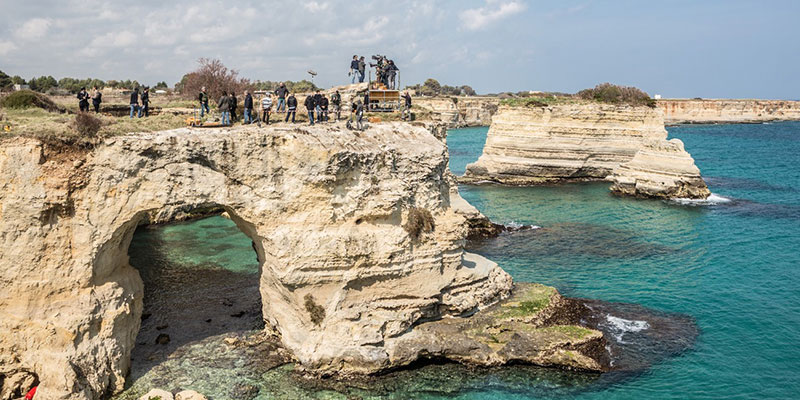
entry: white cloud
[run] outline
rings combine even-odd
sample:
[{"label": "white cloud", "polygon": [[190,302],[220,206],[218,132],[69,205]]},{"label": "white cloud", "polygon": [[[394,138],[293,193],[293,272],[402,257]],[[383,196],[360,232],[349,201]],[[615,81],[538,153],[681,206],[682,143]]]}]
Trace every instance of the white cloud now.
[{"label": "white cloud", "polygon": [[15,34],[19,39],[28,40],[35,40],[43,38],[47,33],[52,23],[51,19],[37,18],[32,18],[24,23],[17,31]]},{"label": "white cloud", "polygon": [[520,1],[507,1],[501,2],[497,0],[486,0],[486,6],[462,11],[459,16],[462,22],[462,26],[469,30],[479,30],[484,28],[497,21],[525,10],[526,6]]},{"label": "white cloud", "polygon": [[120,32],[110,32],[104,35],[99,36],[92,40],[90,47],[101,48],[107,47],[108,48],[118,48],[131,46],[137,42],[137,35],[130,31],[122,31]]},{"label": "white cloud", "polygon": [[14,50],[17,48],[12,42],[8,41],[0,41],[0,55],[5,55]]},{"label": "white cloud", "polygon": [[312,2],[305,3],[303,6],[305,9],[313,13],[314,13],[328,9],[329,5],[329,3],[325,2],[318,3],[317,1],[310,1]]}]

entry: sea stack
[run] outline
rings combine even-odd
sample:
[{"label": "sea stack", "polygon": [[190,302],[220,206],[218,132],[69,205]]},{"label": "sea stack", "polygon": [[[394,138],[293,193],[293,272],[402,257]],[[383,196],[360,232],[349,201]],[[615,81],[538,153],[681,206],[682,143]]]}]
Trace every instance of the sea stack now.
[{"label": "sea stack", "polygon": [[[682,143],[668,141],[662,112],[659,108],[574,101],[565,104],[522,106],[501,106],[493,118],[483,152],[478,161],[467,166],[465,175],[458,180],[464,184],[485,181],[514,185],[530,185],[546,183],[611,180],[614,174],[621,186],[629,187],[631,182],[641,181],[639,186],[648,190],[616,190],[620,193],[664,198],[663,194],[681,193],[681,197],[706,198],[708,192],[690,155],[684,151]],[[624,169],[619,168],[631,162],[645,148],[638,161]],[[658,173],[671,179],[655,179]],[[647,171],[650,177],[645,179],[641,171]],[[631,176],[634,169],[640,172]],[[680,165],[670,165],[674,161]]]}]

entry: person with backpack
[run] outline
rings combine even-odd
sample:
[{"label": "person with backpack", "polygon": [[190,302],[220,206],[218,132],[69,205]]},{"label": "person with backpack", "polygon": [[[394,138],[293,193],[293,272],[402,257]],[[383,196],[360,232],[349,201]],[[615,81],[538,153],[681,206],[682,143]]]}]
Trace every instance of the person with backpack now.
[{"label": "person with backpack", "polygon": [[82,87],[77,94],[77,98],[79,101],[79,110],[82,112],[88,112],[89,108],[89,96],[87,92],[85,87]]},{"label": "person with backpack", "polygon": [[245,90],[243,118],[244,118],[244,124],[250,124],[252,121],[252,116],[251,118],[253,107],[253,99],[251,95],[248,90]]},{"label": "person with backpack", "polygon": [[221,116],[221,124],[226,126],[231,124],[230,115],[230,98],[225,90],[223,91],[221,96],[218,102],[218,108],[220,112]]},{"label": "person with backpack", "polygon": [[288,108],[288,110],[285,118],[285,122],[289,122],[289,117],[291,114],[291,122],[295,124],[295,119],[296,111],[298,103],[297,100],[293,94],[289,94],[286,104]]},{"label": "person with backpack", "polygon": [[333,110],[333,112],[335,115],[335,121],[336,121],[340,120],[341,102],[341,96],[338,90],[336,90],[334,94],[331,97],[331,102]]},{"label": "person with backpack", "polygon": [[262,117],[262,122],[263,120],[268,126],[271,112],[271,109],[273,102],[271,94],[268,92],[263,95],[261,99]]},{"label": "person with backpack", "polygon": [[139,102],[138,97],[139,99],[138,87],[136,87],[133,91],[130,96],[130,118],[132,119],[139,108]]},{"label": "person with backpack", "polygon": [[140,108],[139,109],[138,118],[141,118],[144,114],[145,118],[149,116],[149,89],[148,87],[144,87],[143,91],[141,94],[141,100],[142,104]]},{"label": "person with backpack", "polygon": [[96,113],[99,113],[100,107],[100,105],[102,101],[102,94],[96,85],[94,88],[94,92],[92,98],[92,102],[94,109]]},{"label": "person with backpack", "polygon": [[313,95],[310,95],[305,98],[304,104],[307,110],[308,114],[309,121],[309,125],[313,125],[315,124],[314,119],[314,115],[316,107],[317,106]]},{"label": "person with backpack", "polygon": [[203,88],[202,86],[200,94],[199,93],[198,98],[200,105],[200,117],[203,118],[205,114],[210,112],[210,109],[208,104],[209,102],[209,97],[204,86]]},{"label": "person with backpack", "polygon": [[285,87],[285,83],[281,82],[279,86],[275,91],[275,95],[276,95],[278,99],[278,103],[276,111],[279,113],[285,112],[286,103],[285,101],[286,97],[289,93],[289,90]]}]

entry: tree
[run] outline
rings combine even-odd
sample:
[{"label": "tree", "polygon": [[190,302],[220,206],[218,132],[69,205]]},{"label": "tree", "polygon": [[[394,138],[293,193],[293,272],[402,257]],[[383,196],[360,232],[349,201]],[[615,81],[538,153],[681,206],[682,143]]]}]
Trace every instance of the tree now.
[{"label": "tree", "polygon": [[425,95],[432,96],[439,94],[441,91],[441,86],[439,82],[435,79],[429,78],[424,83],[421,88],[421,92]]},{"label": "tree", "polygon": [[462,93],[467,96],[474,96],[478,94],[476,92],[471,86],[467,85],[462,85],[461,88],[460,87]]},{"label": "tree", "polygon": [[0,71],[0,89],[8,87],[12,85],[12,81],[10,77],[6,74],[4,72]]},{"label": "tree", "polygon": [[243,78],[239,78],[238,71],[226,68],[220,60],[216,59],[200,58],[198,61],[199,66],[196,70],[184,76],[185,80],[182,85],[181,92],[185,98],[193,98],[199,93],[202,87],[206,87],[208,95],[213,99],[218,99],[224,91],[229,93],[234,92],[239,93],[252,87],[249,80]]},{"label": "tree", "polygon": [[16,75],[11,78],[12,84],[26,85],[24,84],[28,83],[21,77],[17,75]]},{"label": "tree", "polygon": [[168,89],[168,86],[166,82],[164,81],[160,81],[162,82],[158,82],[154,87],[154,88],[159,89]]},{"label": "tree", "polygon": [[58,81],[56,81],[54,77],[50,76],[43,76],[39,77],[35,77],[31,78],[28,82],[32,90],[44,93],[53,88],[60,86]]}]

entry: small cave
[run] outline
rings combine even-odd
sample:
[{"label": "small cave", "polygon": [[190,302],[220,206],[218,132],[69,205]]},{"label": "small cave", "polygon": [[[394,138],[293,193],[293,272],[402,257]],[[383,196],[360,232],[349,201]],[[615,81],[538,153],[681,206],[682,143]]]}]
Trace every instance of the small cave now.
[{"label": "small cave", "polygon": [[184,358],[200,364],[212,364],[222,355],[219,346],[232,337],[247,337],[263,330],[262,302],[259,289],[260,267],[254,244],[230,219],[220,214],[204,218],[158,225],[142,225],[137,227],[128,249],[130,265],[138,270],[144,285],[143,309],[140,327],[131,356],[131,370],[125,386],[131,386],[137,379],[159,372],[159,366],[171,359]]}]

